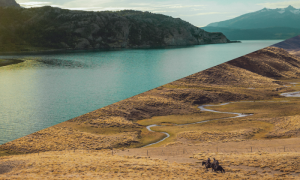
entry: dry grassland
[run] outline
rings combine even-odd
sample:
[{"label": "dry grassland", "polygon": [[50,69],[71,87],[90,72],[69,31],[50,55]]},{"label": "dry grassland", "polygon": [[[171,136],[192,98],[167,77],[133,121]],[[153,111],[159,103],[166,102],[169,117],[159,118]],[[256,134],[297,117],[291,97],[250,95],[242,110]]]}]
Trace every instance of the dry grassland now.
[{"label": "dry grassland", "polygon": [[255,178],[256,179],[300,179],[300,153],[296,152],[292,153],[293,152],[285,153],[271,153],[265,152],[247,153],[237,154],[233,153],[229,154],[217,153],[204,153],[206,152],[194,155],[194,159],[195,158],[201,161],[205,160],[209,157],[213,157],[219,160],[221,166],[226,167],[227,173],[235,173],[239,175],[241,179]]},{"label": "dry grassland", "polygon": [[37,153],[25,155],[9,156],[0,158],[0,167],[4,167],[0,172],[0,179],[299,179],[299,153],[277,153],[275,154],[262,152],[256,153],[235,154],[211,153],[200,153],[194,154],[192,158],[194,158],[200,162],[208,157],[214,157],[219,160],[221,165],[225,167],[225,174],[208,171],[198,163],[174,163],[153,158],[137,156],[126,156],[112,155],[111,151],[86,151],[78,150],[76,151],[56,151],[41,153]]},{"label": "dry grassland", "polygon": [[300,56],[300,50],[293,50],[295,51],[290,51],[289,53],[296,56]]},{"label": "dry grassland", "polygon": [[12,150],[19,152],[40,152],[57,150],[74,149],[104,149],[102,148],[110,149],[113,147],[120,146],[125,143],[129,143],[133,141],[137,141],[139,135],[135,132],[120,133],[111,135],[103,135],[91,133],[88,133],[64,127],[54,126],[55,127],[45,129],[45,130],[34,133],[25,137],[26,141],[21,138],[16,140],[12,142],[9,142],[1,146],[2,149],[6,149],[6,147],[12,146]]},{"label": "dry grassland", "polygon": [[[199,177],[205,177],[205,170],[203,169],[195,168],[193,164],[188,164],[168,163],[168,162],[156,159],[150,159],[146,157],[113,156],[110,151],[103,151],[99,152],[95,151],[80,151],[72,152],[59,151],[57,152],[49,152],[37,154],[23,155],[1,158],[0,167],[6,165],[4,172],[0,172],[0,179],[199,179]],[[214,173],[207,173],[206,177],[221,177],[221,175]],[[226,177],[234,177],[227,173]]]}]

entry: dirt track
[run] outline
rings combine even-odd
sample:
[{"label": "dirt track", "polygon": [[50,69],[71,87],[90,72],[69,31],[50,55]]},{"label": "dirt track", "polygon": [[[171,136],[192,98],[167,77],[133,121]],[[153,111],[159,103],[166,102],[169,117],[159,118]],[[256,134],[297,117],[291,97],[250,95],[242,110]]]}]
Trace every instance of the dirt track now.
[{"label": "dirt track", "polygon": [[225,143],[211,142],[195,144],[189,143],[183,141],[181,142],[179,141],[173,145],[167,145],[163,147],[153,147],[138,148],[122,150],[115,150],[117,155],[136,156],[147,156],[148,151],[148,157],[157,158],[171,162],[186,163],[191,162],[195,162],[195,160],[189,158],[195,154],[202,152],[211,153],[234,153],[238,154],[247,153],[251,153],[251,148],[253,153],[256,152],[266,152],[270,153],[291,152],[300,152],[300,138],[290,138],[288,139],[284,139],[262,140],[248,140],[237,142],[227,142]]}]

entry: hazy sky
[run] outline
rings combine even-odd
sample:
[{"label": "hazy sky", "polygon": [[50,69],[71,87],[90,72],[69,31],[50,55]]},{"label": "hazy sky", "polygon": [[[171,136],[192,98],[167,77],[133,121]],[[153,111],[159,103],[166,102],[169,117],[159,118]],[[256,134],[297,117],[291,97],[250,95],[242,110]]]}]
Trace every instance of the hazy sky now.
[{"label": "hazy sky", "polygon": [[284,8],[291,5],[298,9],[300,8],[300,0],[225,0],[155,0],[15,0],[24,7],[33,7],[49,5],[67,9],[71,9],[93,11],[113,10],[112,11],[127,9],[146,11],[168,15],[174,17],[178,17],[195,25],[200,27],[205,26],[210,23],[230,19],[249,12],[257,11],[265,7],[273,9],[278,8]]}]

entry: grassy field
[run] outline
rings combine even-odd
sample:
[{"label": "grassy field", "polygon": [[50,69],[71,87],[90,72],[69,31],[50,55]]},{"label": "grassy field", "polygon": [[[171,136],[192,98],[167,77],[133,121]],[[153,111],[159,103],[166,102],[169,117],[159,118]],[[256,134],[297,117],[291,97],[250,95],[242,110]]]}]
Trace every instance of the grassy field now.
[{"label": "grassy field", "polygon": [[[165,161],[157,158],[142,156],[137,156],[115,155],[123,152],[119,150],[114,151],[108,150],[95,151],[77,150],[75,151],[56,151],[23,155],[19,155],[6,157],[0,157],[0,179],[142,179],[234,179],[261,179],[265,180],[276,179],[299,179],[299,153],[295,152],[269,153],[265,152],[245,153],[241,154],[235,153],[218,153],[196,152],[190,157],[200,163],[179,163]],[[220,161],[220,165],[224,167],[226,174],[218,173],[206,170],[201,164],[207,157],[214,157]]]},{"label": "grassy field", "polygon": [[[249,114],[253,114],[253,116],[235,119],[233,118],[216,120],[208,122],[204,122],[199,124],[185,125],[181,125],[190,123],[226,117],[231,117],[235,115],[206,112],[189,115],[182,115],[160,116],[138,121],[136,122],[142,125],[147,125],[156,124],[161,126],[152,127],[152,130],[159,132],[166,132],[170,134],[169,138],[162,142],[151,146],[153,147],[157,147],[171,143],[184,140],[192,141],[194,143],[209,141],[219,141],[224,142],[240,140],[255,139],[284,138],[293,136],[297,136],[297,133],[291,134],[292,131],[297,131],[300,127],[298,115],[300,115],[300,102],[299,98],[292,98],[281,97],[268,100],[260,101],[253,101],[237,102],[222,106],[216,106],[206,107],[206,108],[224,112],[235,112]],[[300,89],[300,85],[296,84],[290,86],[292,87],[294,92]],[[295,80],[292,82],[296,82],[299,80]]]},{"label": "grassy field", "polygon": [[[255,133],[255,137],[260,137],[260,133],[267,133],[262,130],[272,129],[273,125],[269,123],[258,121],[229,120],[215,120],[217,121],[206,122],[201,124],[197,124],[182,126],[165,126],[153,127],[152,130],[160,132],[166,132],[170,134],[170,138],[154,146],[159,146],[176,141],[182,140],[186,140],[195,141],[194,143],[204,142],[209,141],[223,141],[225,142],[238,139],[246,139],[250,138],[252,133]],[[257,134],[257,129],[263,129],[258,133]]]},{"label": "grassy field", "polygon": [[251,102],[245,103],[247,102],[233,103],[225,106],[221,106],[207,107],[207,109],[211,109],[219,111],[229,112],[248,113],[254,113],[253,119],[254,118],[266,118],[277,117],[286,116],[297,115],[299,114],[299,110],[300,100],[296,98],[283,98],[281,99],[274,99],[271,101],[261,101]]},{"label": "grassy field", "polygon": [[[156,147],[182,139],[195,141],[195,143],[206,141],[230,141],[238,139],[258,139],[271,138],[271,134],[276,138],[280,137],[284,138],[293,136],[297,136],[298,127],[300,129],[299,119],[300,111],[300,101],[296,98],[282,98],[267,102],[262,101],[233,103],[223,106],[218,106],[208,107],[211,109],[226,112],[253,113],[255,115],[242,118],[234,118],[215,120],[198,124],[175,126],[172,124],[177,124],[179,119],[184,117],[185,118],[184,122],[193,122],[193,120],[198,118],[192,116],[166,117],[159,117],[153,118],[155,124],[167,121],[169,124],[162,126],[153,127],[152,130],[159,132],[166,132],[170,134],[170,138],[154,146]],[[288,134],[284,135],[284,132],[288,132],[291,131],[295,131],[294,135]],[[150,120],[140,121],[145,124]],[[199,114],[198,120],[202,118]],[[282,132],[280,136],[280,132]]]},{"label": "grassy field", "polygon": [[164,125],[171,124],[169,125],[175,124],[173,125],[178,124],[176,125],[184,124],[193,123],[202,121],[215,119],[229,117],[233,115],[225,114],[220,114],[208,112],[202,112],[202,113],[186,115],[179,115],[161,116],[153,117],[150,119],[146,119],[138,121],[137,122],[137,123],[145,126],[155,124],[160,125]]}]

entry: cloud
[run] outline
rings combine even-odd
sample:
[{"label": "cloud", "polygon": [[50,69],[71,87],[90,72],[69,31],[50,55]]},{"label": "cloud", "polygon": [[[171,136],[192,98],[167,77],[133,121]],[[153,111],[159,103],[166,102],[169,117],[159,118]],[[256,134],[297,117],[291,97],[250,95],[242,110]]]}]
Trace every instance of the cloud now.
[{"label": "cloud", "polygon": [[194,4],[188,5],[182,4],[166,3],[154,3],[156,4],[152,3],[129,3],[130,5],[142,7],[159,8],[172,8],[176,9],[185,8],[189,8],[204,7],[205,5]]},{"label": "cloud", "polygon": [[204,13],[200,13],[187,15],[183,14],[185,15],[179,15],[182,16],[198,16],[207,15],[222,14],[229,14],[229,12],[202,12]]},{"label": "cloud", "polygon": [[25,2],[23,3],[19,3],[21,6],[26,8],[29,7],[39,7],[44,6],[51,5],[51,2]]},{"label": "cloud", "polygon": [[133,0],[127,1],[129,0],[88,0],[84,1],[80,0],[44,0],[48,2],[43,2],[43,0],[38,1],[26,2],[28,0],[20,0],[21,6],[28,8],[32,7],[51,6],[60,7],[66,9],[77,10],[94,11],[98,11],[111,10],[111,11],[127,9],[146,11],[157,12],[169,12],[189,10],[190,11],[201,10],[205,5],[193,2],[191,3],[182,3],[179,1],[176,2],[172,1],[162,1],[158,2],[155,0],[150,0],[143,2],[137,0]]},{"label": "cloud", "polygon": [[260,3],[256,5],[260,5],[267,8],[285,8],[289,6],[290,5],[294,6],[296,8],[300,8],[300,1],[299,0],[295,1],[291,1],[275,2],[274,3],[272,2]]},{"label": "cloud", "polygon": [[177,12],[175,11],[162,11],[164,10],[158,11],[160,10],[156,11],[155,10],[151,12],[154,13],[164,13]]},{"label": "cloud", "polygon": [[198,13],[195,15],[205,15],[218,14],[228,14],[228,12],[205,12],[203,13]]},{"label": "cloud", "polygon": [[205,5],[185,5],[177,4],[175,5],[168,5],[167,8],[172,8],[176,9],[187,8],[202,7]]},{"label": "cloud", "polygon": [[[90,11],[116,11],[128,9],[144,11],[149,11],[155,13],[159,13],[174,17],[179,17],[186,21],[196,25],[203,25],[219,21],[226,20],[227,16],[235,15],[236,16],[243,14],[249,9],[253,9],[255,10],[261,6],[254,3],[249,1],[248,0],[246,4],[240,1],[234,0],[234,3],[226,1],[214,0],[210,1],[206,0],[184,0],[186,1],[178,0],[16,0],[22,6],[28,8],[30,7],[51,6],[57,7],[65,9],[79,10]],[[258,3],[268,2],[268,1],[272,2],[272,0],[265,0],[261,2],[260,0],[254,0]],[[296,1],[294,0],[288,0],[291,1]]]}]

